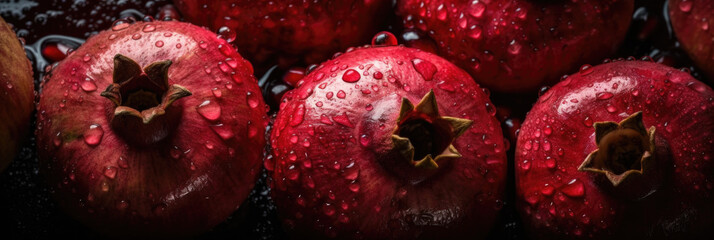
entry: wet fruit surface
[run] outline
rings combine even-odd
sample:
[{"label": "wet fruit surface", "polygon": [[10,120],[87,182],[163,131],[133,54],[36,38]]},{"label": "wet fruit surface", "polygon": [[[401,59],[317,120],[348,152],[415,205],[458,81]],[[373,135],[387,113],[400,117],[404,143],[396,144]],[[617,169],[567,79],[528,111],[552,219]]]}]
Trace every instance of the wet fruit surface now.
[{"label": "wet fruit surface", "polygon": [[285,227],[296,236],[306,236],[373,239],[383,237],[399,239],[446,237],[486,237],[503,206],[506,166],[504,141],[497,121],[494,117],[496,110],[483,91],[465,72],[438,56],[414,49],[388,45],[391,41],[381,41],[379,35],[376,42],[384,45],[353,49],[315,68],[298,85],[296,89],[284,95],[271,138],[273,157],[265,162],[265,167],[273,173],[273,195]]},{"label": "wet fruit surface", "polygon": [[190,24],[173,21],[151,21],[153,22],[119,23],[93,37],[53,68],[44,80],[38,108],[37,139],[42,170],[56,194],[58,204],[69,213],[96,230],[110,236],[195,235],[211,228],[225,219],[248,195],[260,170],[264,140],[263,133],[267,123],[266,108],[261,98],[250,64],[215,34]]},{"label": "wet fruit surface", "polygon": [[33,106],[33,102],[34,94],[32,80],[32,68],[24,53],[21,44],[13,35],[13,31],[9,25],[0,16],[0,126],[0,172],[4,170],[17,153],[20,147],[30,131],[28,127]]},{"label": "wet fruit surface", "polygon": [[175,2],[187,21],[218,31],[230,32],[238,51],[256,65],[256,69],[261,73],[274,64],[278,64],[285,69],[293,65],[303,65],[320,63],[339,51],[344,51],[346,48],[369,43],[369,39],[382,28],[383,21],[391,12],[391,4],[389,0],[305,1],[292,0],[284,1],[250,0],[181,0]]},{"label": "wet fruit surface", "polygon": [[714,26],[714,1],[706,0],[674,0],[669,1],[668,12],[671,19],[673,29],[681,43],[683,48],[700,68],[703,69],[708,78],[714,78],[714,60],[712,57],[714,50],[711,45],[714,40],[714,33],[710,30],[710,26]]},{"label": "wet fruit surface", "polygon": [[[552,84],[562,75],[574,70],[582,64],[597,62],[613,53],[622,41],[630,22],[633,0],[579,1],[480,1],[431,1],[414,0],[398,2],[398,14],[402,16],[405,28],[409,33],[420,36],[416,47],[427,45],[423,41],[430,43],[438,54],[454,62],[469,73],[478,82],[494,91],[503,92],[521,92],[532,91],[544,84]],[[407,41],[408,45],[418,40]]]},{"label": "wet fruit surface", "polygon": [[566,78],[542,95],[529,113],[521,128],[515,155],[518,207],[531,236],[536,239],[557,239],[573,237],[585,237],[599,239],[609,239],[613,237],[673,238],[688,238],[703,239],[710,238],[712,233],[705,226],[711,225],[712,209],[711,200],[714,196],[711,182],[714,170],[711,160],[714,150],[710,143],[714,140],[714,125],[713,121],[714,91],[703,83],[692,78],[687,72],[646,61],[618,61],[582,69]]},{"label": "wet fruit surface", "polygon": [[[28,56],[35,63],[36,85],[48,62],[52,63],[66,56],[66,51],[80,45],[86,36],[112,26],[112,22],[123,17],[131,16],[136,20],[142,20],[145,13],[156,19],[172,18],[180,19],[179,13],[163,6],[169,1],[104,1],[98,4],[104,7],[97,12],[100,19],[89,17],[74,17],[92,12],[93,7],[83,7],[80,13],[67,9],[74,4],[81,5],[92,1],[34,1],[22,0],[9,3],[0,1],[0,13],[15,29],[27,44],[25,49],[32,50]],[[23,238],[30,236],[45,238],[62,236],[86,238],[99,236],[61,211],[49,196],[50,191],[40,176],[34,136],[23,147],[16,158],[6,171],[0,174],[0,227],[12,238]],[[700,80],[705,80],[680,46],[666,16],[662,15],[666,0],[636,0],[631,24],[623,44],[611,58],[620,58],[650,56],[653,60],[678,68],[685,68]],[[269,195],[270,191],[264,181],[260,179],[247,202],[243,205],[226,221],[199,238],[212,238],[232,236],[243,236],[249,239],[284,239],[285,235],[275,215],[275,208]],[[517,135],[522,120],[538,96],[547,92],[549,86],[541,86],[543,90],[519,94],[509,94],[491,93],[491,99],[497,107],[497,115],[504,129],[504,136]],[[503,217],[496,225],[489,239],[529,239],[521,232],[522,225],[513,205],[514,199],[513,164],[509,164],[508,190],[501,213]],[[258,77],[267,103],[271,103],[271,112],[277,111],[281,95],[292,87],[286,70],[294,66],[283,69],[276,69]],[[400,32],[401,21],[397,21],[390,27],[401,43],[425,37],[425,33],[410,31]],[[35,10],[50,16],[44,25],[37,24],[33,14]],[[92,24],[100,21],[104,23],[77,27],[72,19],[81,18]],[[513,142],[505,147],[511,160],[516,139],[509,137]],[[294,67],[310,72],[311,66],[299,65]],[[435,49],[435,45],[426,43],[420,49]],[[67,36],[47,36],[47,34],[62,34]],[[411,41],[412,46],[421,41]],[[135,20],[123,19],[128,23]],[[44,41],[39,40],[44,37],[49,37]],[[67,27],[51,28],[60,25]],[[58,42],[63,44],[44,44]],[[279,62],[271,61],[268,65]]]}]

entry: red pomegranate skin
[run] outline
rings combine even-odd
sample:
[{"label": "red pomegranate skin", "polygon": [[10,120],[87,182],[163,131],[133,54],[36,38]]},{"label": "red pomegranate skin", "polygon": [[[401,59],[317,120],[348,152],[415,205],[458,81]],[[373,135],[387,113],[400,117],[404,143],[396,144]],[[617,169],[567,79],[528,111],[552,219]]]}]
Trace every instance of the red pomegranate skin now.
[{"label": "red pomegranate skin", "polygon": [[[712,237],[711,227],[714,216],[712,207],[714,166],[711,161],[714,156],[714,94],[711,88],[691,77],[688,73],[648,61],[618,61],[591,67],[587,66],[563,80],[541,96],[528,115],[522,126],[515,151],[517,204],[526,228],[533,239],[609,239],[615,238],[672,239],[708,239]],[[638,200],[630,200],[621,193],[641,190],[636,188],[618,190],[609,182],[599,180],[597,174],[577,170],[587,155],[597,149],[593,124],[606,121],[619,122],[640,110],[645,128],[655,127],[656,147],[668,151],[659,168],[663,173],[663,182],[655,192]]]},{"label": "red pomegranate skin", "polygon": [[[433,54],[401,46],[388,46],[374,47],[364,46],[347,52],[323,63],[304,78],[298,87],[285,95],[271,135],[272,159],[266,160],[265,167],[272,172],[272,194],[284,225],[294,237],[299,238],[402,239],[459,238],[466,237],[483,238],[492,227],[503,202],[507,164],[502,133],[495,116],[495,109],[484,92],[463,70]],[[441,115],[473,120],[473,124],[452,143],[463,157],[438,161],[439,168],[420,171],[411,165],[401,164],[405,160],[394,155],[395,148],[390,137],[397,126],[403,97],[416,104],[432,89]],[[427,176],[417,181],[409,177],[410,172]]]},{"label": "red pomegranate skin", "polygon": [[350,0],[332,1],[320,0],[314,1],[292,0],[280,1],[258,0],[174,0],[175,4],[186,20],[195,24],[208,27],[216,32],[225,25],[237,35],[233,43],[241,54],[251,61],[260,72],[277,63],[285,69],[290,66],[315,64],[326,60],[335,53],[350,47],[369,43],[370,38],[381,29],[381,25],[392,8],[390,0]]},{"label": "red pomegranate skin", "polygon": [[712,57],[714,53],[714,48],[711,46],[714,41],[714,34],[710,30],[710,26],[714,28],[714,1],[708,0],[672,0],[668,2],[668,9],[672,27],[682,47],[707,77],[711,84],[714,80],[714,60]]},{"label": "red pomegranate skin", "polygon": [[[259,171],[265,143],[264,130],[267,123],[266,109],[250,65],[231,46],[211,32],[191,24],[170,21],[166,22],[141,22],[134,24],[120,24],[93,37],[56,66],[43,83],[38,110],[37,142],[40,161],[47,167],[42,169],[54,190],[57,202],[68,213],[99,232],[111,236],[157,237],[190,236],[205,231],[223,221],[246,199],[254,184]],[[116,54],[122,54],[136,61],[142,68],[155,62],[170,60],[174,63],[168,68],[168,84],[180,84],[193,94],[177,100],[166,110],[167,116],[173,113],[171,120],[177,125],[165,138],[152,144],[140,145],[123,136],[138,129],[114,128],[111,122],[115,105],[107,98],[100,96],[100,92],[113,82],[114,66],[112,62]]]},{"label": "red pomegranate skin", "polygon": [[25,54],[24,50],[20,42],[16,37],[11,27],[5,22],[3,18],[0,18],[0,171],[4,170],[14,158],[17,153],[19,146],[25,138],[29,130],[30,119],[34,106],[34,93],[33,74],[31,65]]},{"label": "red pomegranate skin", "polygon": [[541,86],[553,84],[560,76],[576,70],[582,64],[595,63],[615,52],[617,48],[624,38],[630,22],[633,9],[633,0],[534,1],[530,0],[484,0],[480,1],[462,0],[400,0],[397,5],[398,15],[402,16],[405,30],[426,33],[424,40],[406,42],[408,46],[434,46],[438,54],[455,63],[466,71],[480,84],[494,91],[501,92],[523,92],[536,90]]}]

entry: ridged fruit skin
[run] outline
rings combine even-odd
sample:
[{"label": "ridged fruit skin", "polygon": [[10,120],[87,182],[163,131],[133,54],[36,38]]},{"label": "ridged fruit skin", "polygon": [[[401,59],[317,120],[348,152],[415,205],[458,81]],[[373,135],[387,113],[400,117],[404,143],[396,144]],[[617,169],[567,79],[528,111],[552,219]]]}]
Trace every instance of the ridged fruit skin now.
[{"label": "ridged fruit skin", "polygon": [[[248,196],[260,171],[265,143],[264,130],[267,123],[266,109],[250,65],[230,46],[211,32],[190,24],[178,22],[142,22],[120,25],[95,35],[54,68],[43,83],[38,110],[37,144],[43,172],[54,189],[56,200],[65,211],[97,231],[110,236],[166,237],[195,235],[212,227],[225,220]],[[169,60],[174,61],[168,72],[169,84],[181,84],[194,94],[174,102],[171,110],[180,112],[177,126],[169,136],[159,142],[143,147],[125,140],[115,131],[133,131],[112,128],[110,122],[114,107],[112,102],[99,93],[112,82],[113,61],[115,54],[122,54],[134,60],[143,67],[155,62]],[[209,100],[208,106],[221,108],[219,115],[210,115],[212,120],[202,116],[198,109]],[[233,133],[225,140],[216,133]],[[97,137],[101,139],[96,145],[87,144]],[[99,126],[90,131],[92,125]],[[96,129],[101,129],[101,136]]]},{"label": "ridged fruit skin", "polygon": [[482,1],[460,0],[399,0],[397,8],[406,30],[417,30],[428,35],[427,41],[432,41],[431,45],[435,46],[439,55],[448,59],[467,71],[481,85],[497,92],[522,92],[534,90],[544,85],[552,84],[564,74],[575,71],[583,64],[595,63],[615,52],[617,48],[624,38],[630,22],[633,11],[633,0],[536,1],[528,0],[496,0]]},{"label": "ridged fruit skin", "polygon": [[[483,238],[490,230],[503,203],[506,169],[504,142],[499,123],[494,117],[495,109],[484,92],[463,70],[433,54],[401,46],[360,47],[323,63],[304,78],[301,85],[284,96],[271,136],[273,158],[266,161],[266,168],[272,171],[273,187],[272,195],[284,224],[293,236],[321,238],[325,237],[378,239],[383,238],[400,239],[461,238],[466,237]],[[430,90],[434,91],[440,115],[471,119],[475,123],[452,143],[463,157],[441,161],[434,175],[415,185],[391,172],[382,162],[404,160],[388,156],[392,148],[390,137],[397,124],[402,98],[406,98],[416,105]],[[413,61],[421,60],[432,65],[435,70],[433,77],[425,77],[416,70]],[[361,77],[354,83],[343,81],[343,75],[351,81],[354,71]]]},{"label": "ridged fruit skin", "polygon": [[[647,61],[619,61],[585,68],[563,80],[542,95],[529,113],[520,130],[515,155],[517,204],[526,228],[533,239],[609,239],[615,238],[672,239],[707,239],[712,237],[711,227],[714,216],[712,207],[714,167],[714,150],[714,91],[685,72]],[[644,127],[654,126],[656,139],[663,139],[669,150],[670,157],[663,166],[665,174],[663,184],[655,193],[637,201],[628,200],[614,192],[612,183],[596,181],[594,173],[576,170],[588,154],[597,148],[593,123],[607,121],[619,122],[637,111],[642,111]]]},{"label": "ridged fruit skin", "polygon": [[254,0],[175,0],[176,5],[185,19],[197,25],[206,26],[215,31],[226,25],[238,36],[234,42],[239,52],[257,66],[258,73],[276,64],[286,68],[296,64],[301,65],[316,64],[326,60],[335,53],[351,47],[369,43],[372,36],[382,29],[383,20],[392,12],[391,0],[349,0],[333,1],[321,0],[313,1],[291,0],[282,1]]},{"label": "ridged fruit skin", "polygon": [[0,108],[0,171],[3,171],[10,163],[16,155],[20,145],[29,132],[30,119],[34,106],[34,93],[33,74],[31,64],[25,54],[24,50],[12,29],[1,17],[0,20],[0,104],[3,104]]},{"label": "ridged fruit skin", "polygon": [[710,0],[672,0],[668,2],[668,9],[672,27],[682,47],[694,61],[697,66],[705,73],[710,83],[714,82],[714,59],[711,58],[714,53],[712,45],[714,41],[714,34],[710,28],[714,27],[714,1]]}]

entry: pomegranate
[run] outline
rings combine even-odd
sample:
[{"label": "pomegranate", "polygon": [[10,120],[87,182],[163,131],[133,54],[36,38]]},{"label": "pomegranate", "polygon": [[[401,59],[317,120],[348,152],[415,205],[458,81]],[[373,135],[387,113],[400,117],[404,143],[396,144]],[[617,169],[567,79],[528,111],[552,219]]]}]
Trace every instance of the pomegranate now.
[{"label": "pomegranate", "polygon": [[714,1],[710,0],[670,0],[668,4],[669,15],[671,19],[672,27],[682,47],[708,78],[710,82],[714,82],[714,61],[711,57],[714,52],[712,45],[714,34],[709,30],[711,24],[714,28]]},{"label": "pomegranate", "polygon": [[379,31],[383,22],[391,11],[390,0],[367,0],[317,1],[289,0],[283,1],[255,0],[176,0],[176,6],[187,20],[195,24],[206,26],[225,35],[227,39],[235,39],[234,43],[241,54],[253,62],[261,73],[274,64],[279,64],[284,70],[293,65],[306,65],[322,62],[334,53],[355,45],[368,43],[372,35]]},{"label": "pomegranate", "polygon": [[0,171],[4,170],[14,158],[19,148],[29,131],[30,118],[33,110],[34,91],[32,68],[19,41],[15,36],[11,27],[0,16]]},{"label": "pomegranate", "polygon": [[486,1],[446,0],[398,0],[398,14],[402,16],[409,46],[417,46],[435,50],[440,55],[452,61],[470,73],[475,80],[494,91],[501,92],[525,92],[536,90],[543,85],[550,84],[560,76],[575,69],[582,64],[597,62],[615,52],[617,48],[624,38],[631,20],[634,0],[535,1],[531,0],[490,0]]},{"label": "pomegranate", "polygon": [[158,22],[120,23],[93,37],[57,65],[43,82],[38,111],[37,142],[43,170],[55,192],[57,202],[68,213],[99,232],[111,236],[158,236],[163,237],[196,235],[225,220],[248,196],[259,172],[265,143],[264,130],[267,124],[266,108],[250,65],[226,42],[207,30],[184,22]]},{"label": "pomegranate", "polygon": [[527,229],[534,239],[591,238],[595,239],[630,238],[659,239],[710,239],[714,237],[710,228],[714,222],[714,188],[714,163],[714,91],[685,72],[648,61],[616,61],[593,67],[586,65],[578,72],[566,78],[541,96],[523,123],[518,139],[515,158],[518,207]]},{"label": "pomegranate", "polygon": [[352,49],[322,64],[307,74],[293,90],[284,95],[271,135],[272,157],[265,161],[265,167],[272,172],[274,200],[284,224],[293,236],[310,237],[365,238],[369,239],[388,238],[394,239],[475,237],[482,238],[490,231],[503,204],[506,168],[506,158],[502,133],[495,115],[496,110],[484,93],[463,70],[435,55],[415,49],[386,44]]}]

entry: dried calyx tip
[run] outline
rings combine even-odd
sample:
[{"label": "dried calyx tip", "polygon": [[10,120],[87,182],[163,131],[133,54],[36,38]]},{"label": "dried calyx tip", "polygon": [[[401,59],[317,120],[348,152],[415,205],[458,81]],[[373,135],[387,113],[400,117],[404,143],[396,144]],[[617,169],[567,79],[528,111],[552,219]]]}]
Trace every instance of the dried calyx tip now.
[{"label": "dried calyx tip", "polygon": [[642,118],[642,112],[638,112],[633,114],[619,123],[611,122],[599,122],[594,124],[596,137],[597,149],[589,154],[579,167],[578,170],[591,172],[605,175],[615,188],[620,185],[628,179],[647,174],[649,170],[653,167],[655,148],[655,127],[645,128]]},{"label": "dried calyx tip", "polygon": [[142,70],[138,63],[130,58],[120,54],[114,56],[114,62],[113,83],[108,86],[101,96],[105,97],[112,101],[116,106],[114,113],[115,116],[134,116],[142,119],[142,123],[149,124],[154,118],[165,114],[165,110],[175,101],[181,98],[192,95],[190,91],[184,87],[176,84],[168,85],[168,71],[173,61],[168,60],[156,62],[149,65]]},{"label": "dried calyx tip", "polygon": [[443,116],[439,115],[436,99],[433,90],[423,97],[415,107],[407,98],[403,98],[398,119],[398,123],[391,137],[396,150],[415,167],[429,169],[435,169],[439,167],[438,162],[447,158],[457,158],[462,156],[453,145],[453,141],[465,132],[472,124],[472,120]]}]

